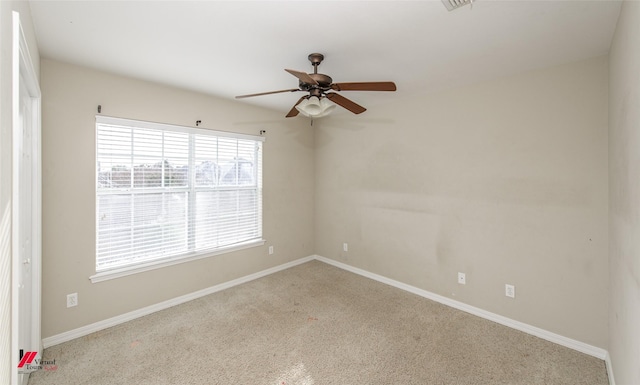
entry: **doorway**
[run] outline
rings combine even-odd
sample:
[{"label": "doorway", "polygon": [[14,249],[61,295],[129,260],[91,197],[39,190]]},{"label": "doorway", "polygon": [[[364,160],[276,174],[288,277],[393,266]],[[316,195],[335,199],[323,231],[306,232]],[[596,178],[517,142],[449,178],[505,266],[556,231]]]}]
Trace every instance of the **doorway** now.
[{"label": "doorway", "polygon": [[20,22],[19,12],[13,12],[13,116],[12,149],[13,153],[12,192],[12,355],[12,383],[22,385],[27,384],[31,368],[20,361],[21,356],[28,353],[39,360],[42,356],[40,329],[41,275],[41,142],[40,105],[41,95],[26,41]]}]

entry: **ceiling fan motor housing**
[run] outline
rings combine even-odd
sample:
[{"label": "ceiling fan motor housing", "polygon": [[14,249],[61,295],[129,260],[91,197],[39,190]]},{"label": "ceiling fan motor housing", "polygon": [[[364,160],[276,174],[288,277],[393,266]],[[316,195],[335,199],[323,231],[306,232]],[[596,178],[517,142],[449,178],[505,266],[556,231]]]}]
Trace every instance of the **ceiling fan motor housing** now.
[{"label": "ceiling fan motor housing", "polygon": [[331,77],[327,75],[317,73],[307,74],[314,80],[319,84],[315,85],[309,84],[302,81],[299,82],[300,89],[304,90],[309,91],[314,88],[318,88],[324,90],[329,90],[331,85],[333,81]]}]

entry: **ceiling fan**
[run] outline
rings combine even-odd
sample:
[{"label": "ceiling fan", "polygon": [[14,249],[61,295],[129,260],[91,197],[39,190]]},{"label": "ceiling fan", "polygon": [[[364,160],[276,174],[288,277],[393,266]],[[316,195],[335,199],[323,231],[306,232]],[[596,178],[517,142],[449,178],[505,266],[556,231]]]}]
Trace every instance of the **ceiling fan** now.
[{"label": "ceiling fan", "polygon": [[237,96],[236,99],[279,93],[304,91],[310,94],[301,97],[285,117],[294,117],[301,113],[312,118],[319,118],[327,115],[335,108],[335,104],[339,105],[355,114],[359,114],[367,110],[365,108],[337,93],[329,91],[396,91],[396,85],[392,82],[388,81],[384,82],[357,82],[333,83],[332,77],[317,72],[318,67],[324,58],[324,55],[317,53],[311,53],[308,58],[314,68],[314,72],[309,74],[302,72],[289,69],[284,69],[286,71],[299,79],[299,86],[296,88]]}]

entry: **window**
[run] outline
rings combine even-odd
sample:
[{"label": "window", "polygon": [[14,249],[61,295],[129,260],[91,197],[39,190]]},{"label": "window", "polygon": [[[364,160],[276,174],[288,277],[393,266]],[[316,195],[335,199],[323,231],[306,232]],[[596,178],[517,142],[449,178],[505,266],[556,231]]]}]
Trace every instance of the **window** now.
[{"label": "window", "polygon": [[198,257],[262,243],[262,202],[261,151],[263,137],[96,116],[96,273],[118,271]]}]

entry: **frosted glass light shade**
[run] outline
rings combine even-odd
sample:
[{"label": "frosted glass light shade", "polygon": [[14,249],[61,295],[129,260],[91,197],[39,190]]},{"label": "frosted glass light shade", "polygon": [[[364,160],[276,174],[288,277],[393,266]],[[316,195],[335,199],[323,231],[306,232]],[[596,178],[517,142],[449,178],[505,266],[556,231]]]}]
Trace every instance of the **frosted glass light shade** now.
[{"label": "frosted glass light shade", "polygon": [[295,107],[299,112],[308,117],[315,118],[319,118],[327,115],[335,108],[335,104],[332,103],[324,97],[320,99],[315,96],[311,96],[300,103]]}]

